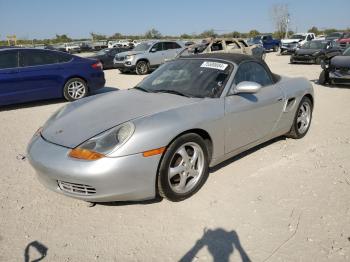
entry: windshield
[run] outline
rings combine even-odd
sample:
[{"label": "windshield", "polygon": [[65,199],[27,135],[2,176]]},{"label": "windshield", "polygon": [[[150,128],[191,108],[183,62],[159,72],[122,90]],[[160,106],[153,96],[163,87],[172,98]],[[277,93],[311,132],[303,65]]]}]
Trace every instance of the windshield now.
[{"label": "windshield", "polygon": [[109,49],[104,49],[99,51],[95,54],[98,55],[103,55],[107,53],[108,53]]},{"label": "windshield", "polygon": [[296,34],[294,35],[293,35],[289,38],[292,39],[297,39],[304,40],[305,38],[305,36],[303,35]]},{"label": "windshield", "polygon": [[350,47],[346,49],[343,53],[344,56],[350,56]]},{"label": "windshield", "polygon": [[337,38],[342,36],[342,33],[336,32],[337,33],[332,33],[327,36],[329,37],[337,37]]},{"label": "windshield", "polygon": [[153,45],[150,43],[144,42],[146,43],[141,43],[134,48],[133,51],[146,51]]},{"label": "windshield", "polygon": [[327,42],[319,41],[308,41],[310,42],[306,42],[302,47],[302,49],[322,49],[326,48],[327,44]]},{"label": "windshield", "polygon": [[233,66],[227,63],[201,59],[181,59],[166,63],[139,84],[138,88],[148,92],[167,92],[192,97],[204,98],[205,97],[215,98],[220,96],[231,73]]}]

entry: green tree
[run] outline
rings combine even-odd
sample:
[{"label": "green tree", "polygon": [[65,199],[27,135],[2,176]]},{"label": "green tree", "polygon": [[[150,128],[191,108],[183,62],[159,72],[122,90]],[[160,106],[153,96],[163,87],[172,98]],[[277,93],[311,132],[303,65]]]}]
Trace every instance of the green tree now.
[{"label": "green tree", "polygon": [[254,37],[261,34],[260,33],[258,30],[254,29],[252,30],[250,30],[249,34],[248,32],[249,37]]},{"label": "green tree", "polygon": [[163,36],[162,35],[159,31],[154,28],[153,28],[149,30],[145,33],[144,37],[147,39],[159,39]]},{"label": "green tree", "polygon": [[320,33],[320,32],[316,26],[314,26],[307,31],[310,33],[314,33],[315,35],[319,35]]},{"label": "green tree", "polygon": [[206,30],[202,32],[199,36],[202,38],[206,38],[213,37],[213,38],[217,37],[217,35],[213,29],[209,29],[211,30]]},{"label": "green tree", "polygon": [[103,40],[107,39],[107,36],[105,35],[100,34],[92,32],[91,31],[90,35],[93,41],[94,40]]}]

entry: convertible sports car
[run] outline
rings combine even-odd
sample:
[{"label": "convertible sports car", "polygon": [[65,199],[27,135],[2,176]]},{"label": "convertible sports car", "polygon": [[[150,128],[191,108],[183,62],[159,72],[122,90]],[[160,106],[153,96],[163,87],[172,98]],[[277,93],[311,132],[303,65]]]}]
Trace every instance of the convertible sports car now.
[{"label": "convertible sports car", "polygon": [[282,134],[296,139],[304,137],[310,126],[314,101],[312,85],[305,78],[289,78],[273,74],[262,60],[240,54],[225,54],[219,53],[190,56],[167,62],[146,78],[135,88],[86,98],[67,105],[56,112],[32,138],[27,149],[30,162],[36,171],[41,182],[47,187],[57,192],[86,201],[98,202],[153,199],[157,194],[172,201],[182,201],[195,193],[204,185],[209,173],[209,168],[237,154]]}]

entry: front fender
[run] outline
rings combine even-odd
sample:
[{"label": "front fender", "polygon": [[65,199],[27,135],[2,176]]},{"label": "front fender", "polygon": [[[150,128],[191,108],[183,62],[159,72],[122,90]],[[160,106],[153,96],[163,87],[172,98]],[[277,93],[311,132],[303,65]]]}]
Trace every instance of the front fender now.
[{"label": "front fender", "polygon": [[185,106],[179,108],[173,109],[137,119],[133,121],[135,125],[135,130],[134,134],[126,144],[114,153],[111,157],[117,157],[139,153],[154,149],[160,148],[166,146],[177,136],[182,133],[192,129],[201,129],[207,132],[212,140],[213,148],[212,159],[224,154],[224,125],[223,121],[224,111],[224,98],[207,98],[198,103]]}]

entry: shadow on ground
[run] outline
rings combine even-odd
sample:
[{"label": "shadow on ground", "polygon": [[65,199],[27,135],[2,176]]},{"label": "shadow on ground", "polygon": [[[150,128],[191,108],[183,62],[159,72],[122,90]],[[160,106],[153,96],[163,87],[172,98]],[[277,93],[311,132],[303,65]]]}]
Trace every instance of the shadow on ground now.
[{"label": "shadow on ground", "polygon": [[203,236],[197,240],[193,247],[178,261],[183,262],[187,262],[194,261],[201,249],[206,247],[213,258],[213,262],[228,262],[231,254],[237,251],[243,262],[251,262],[250,258],[241,245],[238,235],[235,230],[227,231],[221,228],[218,228],[214,230],[208,229],[210,230],[204,229]]},{"label": "shadow on ground", "polygon": [[[41,243],[37,241],[33,241],[27,245],[24,251],[24,261],[27,262],[37,262],[42,260],[46,257],[48,249],[46,246]],[[40,254],[38,258],[34,258],[36,257],[36,253]],[[37,252],[32,252],[30,251],[34,249]],[[34,253],[35,255],[34,254],[31,258],[31,253]]]}]

